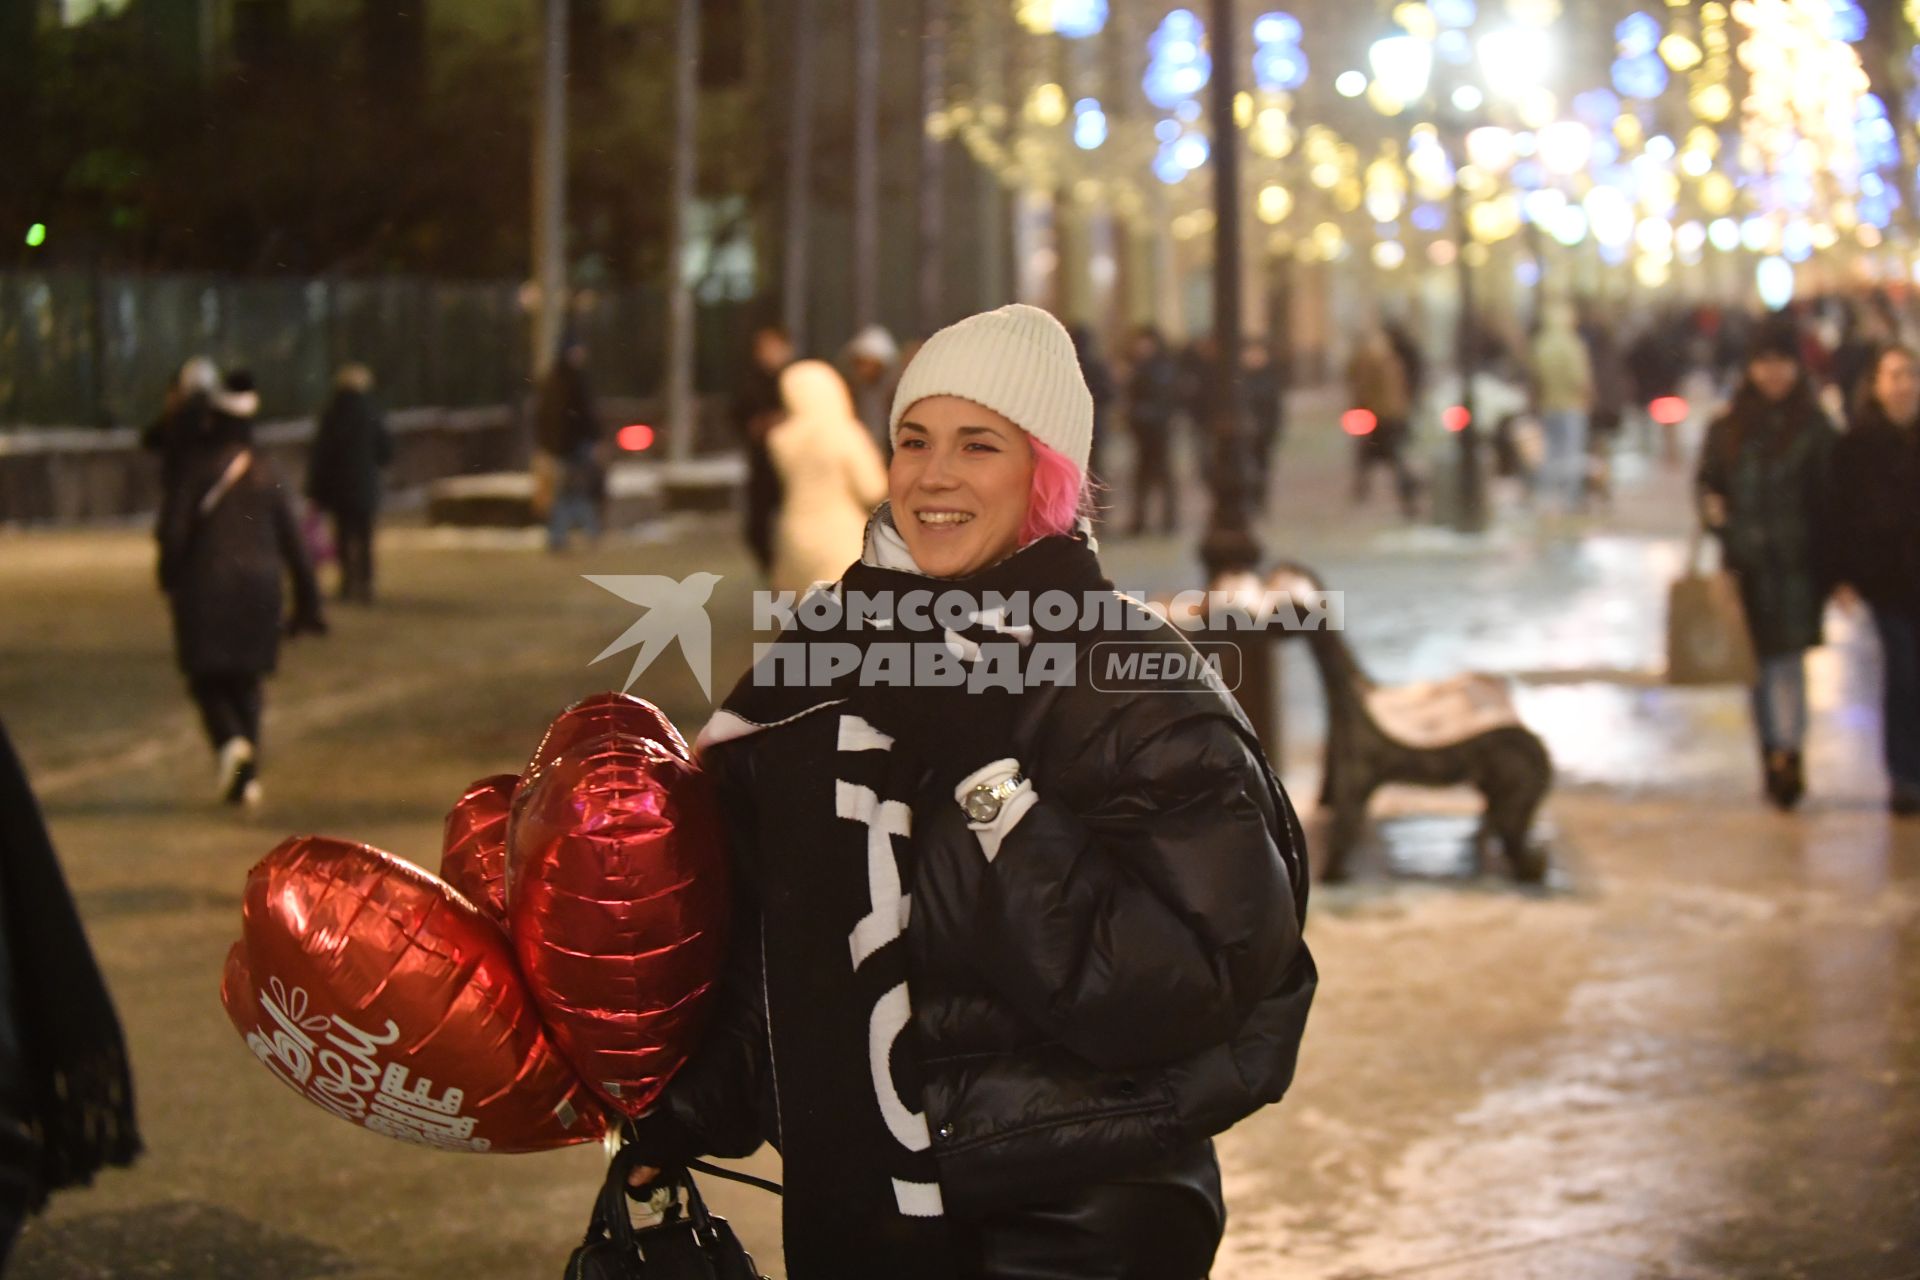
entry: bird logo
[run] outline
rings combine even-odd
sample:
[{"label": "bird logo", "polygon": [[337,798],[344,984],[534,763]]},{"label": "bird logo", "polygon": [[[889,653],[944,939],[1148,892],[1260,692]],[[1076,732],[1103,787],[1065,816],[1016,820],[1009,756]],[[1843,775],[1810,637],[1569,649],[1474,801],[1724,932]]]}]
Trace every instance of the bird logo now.
[{"label": "bird logo", "polygon": [[644,610],[643,615],[592,661],[589,666],[630,648],[639,647],[623,690],[628,690],[671,643],[677,642],[703,694],[711,703],[711,622],[706,607],[720,575],[698,571],[679,581],[663,575],[583,575],[589,582]]}]

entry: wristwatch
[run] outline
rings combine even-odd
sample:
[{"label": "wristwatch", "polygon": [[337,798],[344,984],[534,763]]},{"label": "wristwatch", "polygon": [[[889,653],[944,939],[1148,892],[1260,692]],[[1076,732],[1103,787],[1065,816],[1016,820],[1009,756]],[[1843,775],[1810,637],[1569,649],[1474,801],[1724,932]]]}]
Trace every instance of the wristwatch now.
[{"label": "wristwatch", "polygon": [[963,810],[970,821],[979,824],[991,823],[997,819],[1006,801],[1012,798],[1026,781],[1022,773],[1016,772],[998,783],[977,785],[967,792],[962,803]]}]

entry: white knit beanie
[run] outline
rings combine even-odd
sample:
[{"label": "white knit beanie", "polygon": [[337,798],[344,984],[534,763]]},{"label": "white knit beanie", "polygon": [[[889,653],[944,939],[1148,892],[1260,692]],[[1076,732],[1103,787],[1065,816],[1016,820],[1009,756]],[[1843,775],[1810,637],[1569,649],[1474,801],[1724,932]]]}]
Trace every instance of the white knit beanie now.
[{"label": "white knit beanie", "polygon": [[929,397],[951,394],[996,411],[1070,460],[1084,476],[1088,465],[1095,410],[1071,338],[1059,321],[1043,310],[1024,304],[1014,304],[971,316],[935,333],[919,350],[901,376],[892,405],[889,430],[896,438],[902,420],[914,404]]}]

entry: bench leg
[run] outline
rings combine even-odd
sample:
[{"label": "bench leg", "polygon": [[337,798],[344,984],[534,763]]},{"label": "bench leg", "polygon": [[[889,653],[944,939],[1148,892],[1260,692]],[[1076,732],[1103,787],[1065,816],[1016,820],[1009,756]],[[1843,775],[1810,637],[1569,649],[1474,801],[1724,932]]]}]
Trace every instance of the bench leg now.
[{"label": "bench leg", "polygon": [[1533,820],[1551,782],[1551,763],[1543,744],[1530,731],[1519,730],[1507,735],[1489,755],[1477,784],[1486,802],[1484,829],[1497,840],[1516,880],[1535,884],[1544,878],[1548,866],[1545,854],[1530,843],[1529,836]]},{"label": "bench leg", "polygon": [[1334,788],[1327,804],[1331,816],[1328,838],[1328,855],[1322,874],[1322,879],[1330,883],[1346,879],[1348,856],[1365,831],[1367,810],[1372,790],[1342,785]]}]

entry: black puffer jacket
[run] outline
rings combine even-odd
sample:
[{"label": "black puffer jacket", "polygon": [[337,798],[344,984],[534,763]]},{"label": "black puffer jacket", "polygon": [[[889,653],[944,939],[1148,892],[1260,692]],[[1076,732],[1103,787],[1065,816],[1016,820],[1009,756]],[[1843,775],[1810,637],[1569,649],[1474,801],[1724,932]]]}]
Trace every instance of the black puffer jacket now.
[{"label": "black puffer jacket", "polygon": [[[1304,843],[1291,807],[1233,699],[1211,675],[1166,690],[1121,697],[1094,689],[1088,674],[1097,634],[1089,638],[1075,685],[1030,689],[1016,721],[1015,746],[1038,797],[988,862],[953,798],[929,789],[913,807],[914,880],[907,940],[914,1030],[927,1075],[922,1097],[948,1213],[963,1217],[1009,1208],[1140,1170],[1280,1098],[1290,1083],[1317,975],[1301,934],[1307,895]],[[702,1050],[674,1082],[648,1138],[664,1148],[671,1134],[706,1153],[738,1157],[781,1135],[780,1117],[808,1104],[770,1065],[767,995],[781,984],[761,968],[792,908],[808,900],[811,852],[800,832],[811,791],[831,792],[837,702],[829,702],[704,753],[722,779],[747,908],[719,1016]],[[1124,633],[1130,642],[1185,643],[1165,626]],[[806,1018],[807,1009],[781,1008],[776,993],[771,1019]]]}]

